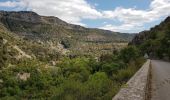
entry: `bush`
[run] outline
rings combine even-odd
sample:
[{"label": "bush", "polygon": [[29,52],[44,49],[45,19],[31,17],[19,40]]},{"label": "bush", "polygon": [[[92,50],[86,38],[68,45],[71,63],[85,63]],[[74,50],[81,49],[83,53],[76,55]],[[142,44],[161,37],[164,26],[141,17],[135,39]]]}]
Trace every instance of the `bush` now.
[{"label": "bush", "polygon": [[70,48],[71,46],[71,44],[69,40],[67,39],[63,39],[61,42],[61,43],[64,47],[65,48]]},{"label": "bush", "polygon": [[127,63],[132,60],[136,60],[136,57],[137,59],[140,55],[139,54],[139,50],[134,46],[130,46],[126,47],[126,48],[121,50],[120,53],[119,58],[121,59],[126,63]]},{"label": "bush", "polygon": [[133,67],[128,67],[127,69],[123,69],[119,70],[117,76],[116,74],[116,79],[122,82],[127,82],[130,78],[131,77],[133,76],[136,71]]},{"label": "bush", "polygon": [[[91,75],[87,83],[87,94],[88,92],[87,97],[89,97],[85,100],[105,100],[105,95],[107,95],[107,94],[112,88],[113,87],[112,82],[104,72],[98,72],[93,75]],[[112,97],[110,98],[109,96],[110,100]]]},{"label": "bush", "polygon": [[101,66],[101,71],[108,73],[106,74],[110,76],[111,75],[113,74],[111,73],[115,73],[119,70],[120,66],[120,65],[116,63],[106,63]]},{"label": "bush", "polygon": [[[115,57],[115,55],[103,56],[103,60],[99,62],[92,58],[85,57],[65,58],[61,59],[59,63],[57,63],[56,67],[47,67],[46,68],[47,64],[34,59],[35,60],[30,60],[26,59],[19,62],[16,66],[8,67],[2,70],[0,74],[0,79],[2,79],[4,83],[0,84],[0,98],[17,99],[39,99],[44,100],[48,99],[53,100],[104,100],[110,100],[119,90],[121,85],[127,81],[139,68],[138,66],[142,64],[141,59],[137,59],[138,55],[137,50],[133,47],[129,47],[119,53]],[[30,73],[30,77],[26,81],[16,78],[18,73]],[[118,55],[123,58],[118,59],[117,56]],[[129,61],[127,63],[123,61]]]}]

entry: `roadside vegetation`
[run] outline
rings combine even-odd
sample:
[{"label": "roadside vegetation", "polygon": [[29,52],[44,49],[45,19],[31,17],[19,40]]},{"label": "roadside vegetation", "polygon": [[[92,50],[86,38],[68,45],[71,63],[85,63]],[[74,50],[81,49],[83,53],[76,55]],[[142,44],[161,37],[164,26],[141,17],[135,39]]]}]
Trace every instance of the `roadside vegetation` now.
[{"label": "roadside vegetation", "polygon": [[137,46],[143,55],[146,53],[151,57],[149,58],[157,59],[170,60],[170,17],[169,17],[164,21],[158,25],[152,28],[148,31],[144,31],[137,35],[136,36],[130,44],[132,44],[136,46]]},{"label": "roadside vegetation", "polygon": [[142,65],[144,61],[139,52],[138,49],[132,46],[130,46],[120,51],[114,51],[113,54],[106,54],[101,56],[98,60],[91,57],[87,57],[81,56],[72,58],[66,57],[61,57],[59,61],[56,65],[51,67],[47,67],[46,64],[38,60],[23,60],[18,62],[14,65],[9,66],[11,65],[5,66],[3,63],[3,67],[0,72],[0,96],[1,100],[13,100],[28,99],[35,100],[39,99],[44,100],[50,99],[48,100],[111,100],[114,95],[118,92],[122,85],[126,83]]},{"label": "roadside vegetation", "polygon": [[[51,17],[45,17],[39,22],[32,23],[27,21],[24,16],[21,21],[14,11],[11,17],[9,12],[2,12],[0,27],[0,99],[3,100],[111,100],[125,83],[138,71],[145,61],[142,55],[148,54],[149,58],[165,59],[170,60],[170,16],[163,22],[149,31],[145,31],[138,34],[135,37],[129,45],[129,46],[126,45],[133,35],[127,34],[121,34],[103,30],[93,29],[88,29],[80,26],[70,25],[58,19]],[[22,16],[32,15],[31,19],[35,17],[40,18],[40,16],[32,12],[20,12]],[[61,22],[61,26],[51,22],[48,18]],[[49,25],[45,22],[51,23]],[[7,14],[9,16],[3,16]]]}]

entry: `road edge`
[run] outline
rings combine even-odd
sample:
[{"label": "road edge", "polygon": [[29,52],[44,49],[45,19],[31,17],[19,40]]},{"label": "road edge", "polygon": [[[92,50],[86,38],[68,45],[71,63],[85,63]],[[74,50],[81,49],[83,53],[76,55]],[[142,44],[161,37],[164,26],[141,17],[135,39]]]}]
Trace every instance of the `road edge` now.
[{"label": "road edge", "polygon": [[152,81],[151,82],[152,78],[152,64],[150,59],[149,72],[148,70],[147,82],[145,92],[145,100],[151,100],[151,95],[152,85],[151,87]]}]

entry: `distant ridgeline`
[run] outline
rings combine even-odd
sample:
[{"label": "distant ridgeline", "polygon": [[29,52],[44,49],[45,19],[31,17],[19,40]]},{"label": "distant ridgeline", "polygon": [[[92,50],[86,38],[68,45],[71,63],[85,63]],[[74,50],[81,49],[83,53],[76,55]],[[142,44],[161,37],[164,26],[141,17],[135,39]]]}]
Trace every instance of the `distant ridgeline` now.
[{"label": "distant ridgeline", "polygon": [[139,48],[143,55],[146,53],[152,58],[165,59],[167,60],[170,59],[170,17],[169,17],[164,20],[166,21],[164,21],[158,25],[152,28],[148,31],[145,31],[141,32],[135,36],[133,40],[128,44],[131,45],[135,45]]},{"label": "distant ridgeline", "polygon": [[[59,19],[60,18],[50,16],[50,17],[45,16],[41,16],[33,12],[27,11],[14,12],[0,11],[0,22],[2,26],[6,28],[9,31],[15,33],[15,35],[21,38],[21,36],[24,40],[37,42],[40,44],[51,46],[53,48],[58,48],[57,46],[61,47],[62,46],[66,49],[70,51],[72,55],[77,53],[80,54],[84,53],[89,54],[95,54],[97,55],[103,53],[111,52],[115,49],[119,49],[125,46],[127,42],[128,42],[132,39],[134,35],[133,34],[129,34],[114,32],[106,30],[97,29],[87,28],[77,25],[70,24]],[[126,43],[124,44],[118,44],[120,43]]]},{"label": "distant ridgeline", "polygon": [[133,35],[122,33],[114,32],[106,30],[96,29],[87,28],[77,25],[70,24],[63,21],[56,17],[53,17],[41,16],[33,12],[26,11],[16,12],[11,12],[1,11],[0,14],[0,20],[3,25],[8,29],[13,32],[14,32],[23,36],[30,36],[30,38],[38,38],[42,39],[57,38],[74,38],[79,40],[88,41],[98,42],[99,41],[107,41],[105,42],[116,41],[118,42],[123,41],[128,41],[133,38]]}]

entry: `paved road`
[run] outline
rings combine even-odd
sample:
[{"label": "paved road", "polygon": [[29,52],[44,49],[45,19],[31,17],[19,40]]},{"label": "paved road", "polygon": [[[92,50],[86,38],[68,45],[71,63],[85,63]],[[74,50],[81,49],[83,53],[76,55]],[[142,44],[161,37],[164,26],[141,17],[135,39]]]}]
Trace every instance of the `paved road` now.
[{"label": "paved road", "polygon": [[152,60],[151,63],[152,68],[151,70],[152,76],[151,83],[152,81],[151,86],[151,100],[170,100],[170,63],[157,60]]}]

